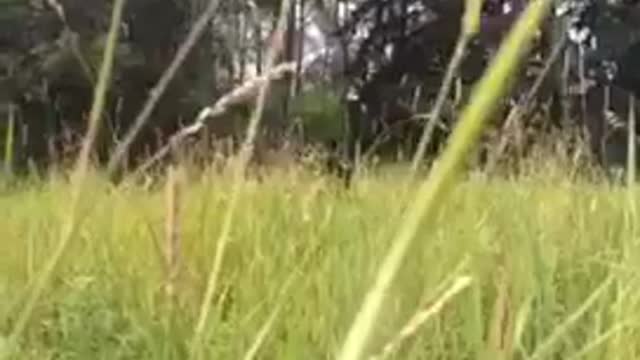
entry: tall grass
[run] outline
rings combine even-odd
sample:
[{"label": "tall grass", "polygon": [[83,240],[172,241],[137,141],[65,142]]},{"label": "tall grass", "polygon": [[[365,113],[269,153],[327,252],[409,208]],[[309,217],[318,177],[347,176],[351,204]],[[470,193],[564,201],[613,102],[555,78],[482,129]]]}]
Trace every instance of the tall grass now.
[{"label": "tall grass", "polygon": [[[360,359],[382,307],[384,298],[399,269],[422,220],[435,216],[439,204],[445,201],[445,195],[452,187],[469,151],[475,144],[488,120],[497,106],[500,99],[507,91],[523,54],[528,50],[535,33],[551,5],[550,1],[542,0],[530,3],[522,14],[498,51],[496,57],[472,93],[470,101],[464,111],[448,145],[428,179],[420,187],[399,229],[387,256],[381,266],[375,282],[372,286],[353,324],[339,356],[341,360]],[[469,19],[477,12],[470,10]],[[469,4],[473,4],[473,0],[469,0]],[[468,6],[472,10],[476,6]]]},{"label": "tall grass", "polygon": [[[414,316],[436,304],[458,277],[471,276],[472,285],[448,300],[409,336],[395,346],[390,358],[414,359],[509,358],[633,358],[640,356],[637,336],[639,316],[638,247],[635,238],[626,235],[627,190],[560,180],[541,173],[513,180],[467,180],[457,186],[432,221],[417,226],[417,239],[388,291],[388,300],[371,335],[366,354],[380,354]],[[402,220],[388,215],[403,211],[396,185],[402,177],[367,177],[349,194],[323,176],[295,172],[269,174],[261,181],[249,179],[237,194],[237,217],[231,231],[210,315],[203,329],[201,355],[206,358],[237,359],[245,356],[266,359],[333,358],[340,348],[361,300],[393,242],[391,235]],[[165,287],[166,271],[163,242],[166,225],[165,192],[162,186],[146,189],[128,184],[117,189],[98,176],[89,176],[83,202],[95,204],[92,212],[86,214],[58,267],[24,327],[11,359],[182,359],[188,356],[211,261],[216,252],[233,179],[232,174],[209,174],[181,182],[180,210],[174,221],[180,225],[180,269],[175,279],[173,310],[167,307]],[[71,183],[62,178],[22,187],[0,198],[0,252],[9,255],[0,258],[0,334],[9,334],[17,322],[24,298],[57,244]],[[633,191],[633,201],[638,201],[640,193]]]},{"label": "tall grass", "polygon": [[[298,171],[274,173],[259,181],[244,177],[269,83],[262,87],[240,156],[227,173],[205,173],[199,178],[173,183],[170,175],[165,212],[163,191],[126,183],[117,188],[89,170],[88,156],[98,127],[123,1],[115,1],[113,20],[86,139],[71,182],[57,178],[16,189],[0,200],[0,253],[9,255],[0,259],[0,358],[26,359],[61,358],[97,359],[271,358],[276,359],[325,358],[358,359],[365,357],[510,359],[515,358],[636,358],[639,350],[635,336],[638,322],[636,214],[637,189],[619,190],[542,177],[521,178],[517,181],[460,180],[462,166],[501,96],[508,90],[511,77],[551,2],[547,0],[532,2],[507,38],[484,78],[480,81],[442,158],[407,206],[400,178],[368,176],[349,193],[334,185],[327,178]],[[288,5],[283,3],[279,25],[283,25]],[[85,211],[81,204],[92,204],[92,211]]]},{"label": "tall grass", "polygon": [[94,95],[94,99],[89,117],[89,123],[88,130],[79,155],[73,175],[73,185],[71,189],[69,206],[66,211],[69,215],[65,218],[58,244],[47,261],[39,276],[34,279],[33,289],[25,299],[25,303],[15,324],[8,342],[13,345],[20,337],[35,307],[50,279],[53,275],[61,258],[64,254],[75,234],[78,221],[79,206],[84,195],[85,181],[89,167],[89,159],[101,120],[106,94],[111,78],[111,73],[114,61],[115,47],[118,41],[119,30],[125,0],[115,0],[113,8],[113,12],[107,41],[104,51],[103,61]]}]

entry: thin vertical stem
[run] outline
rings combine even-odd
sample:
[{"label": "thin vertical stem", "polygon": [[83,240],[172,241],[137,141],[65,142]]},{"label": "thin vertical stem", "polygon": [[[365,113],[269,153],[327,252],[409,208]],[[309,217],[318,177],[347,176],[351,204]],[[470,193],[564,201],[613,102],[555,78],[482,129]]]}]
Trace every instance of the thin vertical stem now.
[{"label": "thin vertical stem", "polygon": [[210,0],[209,4],[193,26],[185,41],[181,45],[171,63],[149,94],[149,96],[142,109],[135,119],[121,143],[115,149],[108,164],[108,173],[111,174],[116,171],[129,147],[139,132],[148,120],[164,92],[191,50],[202,34],[207,28],[211,19],[218,8],[219,0]]},{"label": "thin vertical stem", "polygon": [[10,343],[14,344],[25,330],[30,317],[36,305],[69,245],[78,226],[78,209],[80,200],[82,196],[89,166],[89,156],[97,135],[106,98],[106,94],[114,62],[115,48],[117,44],[119,35],[118,27],[120,27],[125,0],[115,0],[113,7],[110,28],[97,84],[89,117],[89,128],[83,142],[81,151],[78,157],[72,179],[72,193],[70,203],[70,210],[62,229],[60,240],[40,275],[36,278],[32,291],[29,295],[22,310],[19,314],[10,337]]},{"label": "thin vertical stem", "polygon": [[448,65],[443,82],[439,90],[436,101],[428,117],[428,122],[424,129],[412,162],[410,173],[410,179],[414,177],[420,162],[423,158],[435,128],[438,122],[455,78],[457,72],[464,59],[464,55],[469,43],[478,32],[479,28],[483,0],[466,0],[465,12],[462,21],[462,29],[451,60]]},{"label": "thin vertical stem", "polygon": [[181,197],[178,171],[174,167],[170,167],[168,171],[168,177],[166,187],[166,205],[165,228],[165,253],[166,275],[165,292],[172,304],[175,301],[176,281],[179,269],[180,247],[180,235],[179,218]]},{"label": "thin vertical stem", "polygon": [[349,331],[337,358],[341,360],[357,360],[362,358],[389,289],[395,278],[423,219],[431,219],[458,178],[463,167],[466,156],[477,142],[491,114],[495,110],[500,99],[509,89],[510,81],[519,65],[523,56],[529,48],[537,29],[545,18],[552,4],[551,0],[531,1],[502,43],[493,61],[476,86],[447,147],[426,181],[422,183],[412,200],[389,250],[380,267],[375,280],[369,290]]},{"label": "thin vertical stem", "polygon": [[628,145],[627,168],[627,184],[630,189],[635,182],[636,172],[636,115],[635,96],[630,93],[628,103],[629,103],[628,114]]},{"label": "thin vertical stem", "polygon": [[16,112],[16,108],[14,104],[10,103],[8,107],[8,119],[7,130],[5,139],[4,160],[4,168],[8,176],[12,173],[12,168],[14,156],[14,145]]},{"label": "thin vertical stem", "polygon": [[[211,310],[211,305],[217,285],[230,235],[231,228],[237,207],[240,190],[244,182],[244,171],[253,151],[255,139],[265,105],[266,96],[269,89],[270,79],[267,78],[260,88],[255,108],[246,131],[246,136],[242,145],[237,159],[231,163],[233,180],[228,208],[223,219],[221,232],[217,241],[216,252],[208,276],[204,297],[200,309],[191,346],[190,358],[200,358],[202,354],[202,340]],[[284,0],[281,5],[280,14],[276,26],[276,32],[281,31],[285,25],[290,7],[290,0]],[[275,45],[270,47],[265,71],[268,73],[271,69],[280,50],[279,41],[275,41]]]}]

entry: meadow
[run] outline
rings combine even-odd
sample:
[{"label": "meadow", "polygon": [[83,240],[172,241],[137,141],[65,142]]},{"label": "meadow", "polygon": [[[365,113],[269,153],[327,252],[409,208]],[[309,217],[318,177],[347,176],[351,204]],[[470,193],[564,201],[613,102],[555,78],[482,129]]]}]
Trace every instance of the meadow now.
[{"label": "meadow", "polygon": [[[74,171],[0,183],[0,359],[341,359],[638,359],[638,223],[637,203],[640,196],[636,186],[612,186],[609,182],[581,176],[581,166],[549,156],[516,176],[501,177],[479,172],[462,172],[466,157],[476,144],[498,101],[505,95],[512,75],[550,5],[550,0],[531,3],[502,45],[494,61],[476,87],[445,150],[424,180],[411,169],[365,170],[349,190],[335,178],[297,166],[266,171],[259,176],[244,176],[267,90],[262,86],[239,158],[226,169],[208,168],[196,170],[182,164],[154,181],[142,183],[126,178],[117,185],[90,166],[90,154],[98,131],[123,1],[117,1],[87,130]],[[470,1],[465,30],[469,36],[478,29],[480,2]]]},{"label": "meadow", "polygon": [[[640,192],[593,182],[571,180],[559,169],[549,166],[518,178],[504,179],[471,176],[457,185],[435,216],[421,223],[409,253],[389,291],[366,353],[373,357],[390,344],[390,358],[417,359],[638,359],[637,325],[640,318],[638,283],[639,243],[635,206]],[[409,198],[399,185],[401,170],[366,174],[354,189],[347,191],[335,179],[298,169],[288,169],[247,180],[238,193],[238,205],[203,336],[203,358],[333,359],[387,251]],[[87,180],[90,190],[82,197],[78,228],[19,342],[10,347],[6,337],[0,344],[8,359],[187,359],[222,225],[222,216],[229,202],[230,175],[213,171],[195,176],[181,171],[173,193],[162,183],[151,186],[127,184],[116,187],[93,172]],[[0,334],[9,334],[29,287],[53,251],[64,222],[71,184],[61,176],[5,188],[0,204]]]}]

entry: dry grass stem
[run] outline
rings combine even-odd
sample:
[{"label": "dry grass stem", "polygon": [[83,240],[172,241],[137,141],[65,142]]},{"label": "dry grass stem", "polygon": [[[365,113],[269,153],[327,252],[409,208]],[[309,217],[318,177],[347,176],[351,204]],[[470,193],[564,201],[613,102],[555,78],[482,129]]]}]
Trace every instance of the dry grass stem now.
[{"label": "dry grass stem", "polygon": [[[195,329],[191,351],[191,358],[201,358],[202,338],[209,316],[212,301],[216,288],[230,234],[232,224],[237,206],[240,189],[244,183],[244,171],[252,153],[255,139],[264,108],[270,81],[265,81],[261,84],[255,108],[248,126],[245,139],[240,150],[239,157],[233,162],[232,185],[228,207],[223,220],[220,235],[217,242],[216,251],[209,274],[206,288]],[[290,6],[290,0],[284,0],[281,5],[276,31],[284,28]],[[275,59],[280,49],[276,46],[270,46],[265,70],[268,75],[274,65]]]},{"label": "dry grass stem", "polygon": [[537,76],[533,84],[525,96],[521,103],[516,105],[511,109],[504,122],[501,133],[502,135],[494,153],[490,158],[487,167],[487,171],[490,172],[495,168],[497,161],[504,153],[508,144],[509,139],[507,135],[509,130],[515,123],[519,119],[528,112],[544,82],[553,66],[560,57],[567,43],[566,33],[562,38],[556,43],[551,53],[545,62],[543,69]]},{"label": "dry grass stem", "polygon": [[505,360],[511,358],[513,346],[513,337],[514,325],[511,299],[509,293],[508,276],[504,268],[499,268],[500,273],[496,280],[496,287],[497,293],[495,301],[489,329],[488,350],[488,356],[497,359],[501,359]]},{"label": "dry grass stem", "polygon": [[209,25],[209,22],[218,8],[219,0],[210,0],[207,7],[199,17],[191,29],[186,39],[180,46],[170,65],[164,72],[154,87],[150,92],[148,100],[145,103],[143,108],[137,116],[121,143],[116,147],[110,160],[107,169],[110,174],[114,172],[121,162],[131,144],[138,133],[148,120],[158,102],[178,70],[197,41]]},{"label": "dry grass stem", "polygon": [[165,247],[165,260],[166,268],[165,291],[169,300],[173,303],[175,299],[176,285],[176,281],[179,272],[180,252],[180,227],[179,220],[181,201],[181,189],[179,177],[179,173],[174,167],[170,167],[168,173],[168,178],[166,188]]},{"label": "dry grass stem", "polygon": [[468,276],[464,276],[458,278],[440,297],[427,308],[415,314],[396,336],[389,342],[384,347],[381,353],[370,358],[370,360],[374,360],[383,359],[389,356],[399,348],[403,342],[417,333],[420,327],[426,323],[429,319],[441,312],[445,305],[447,304],[457,295],[472,284],[472,278]]},{"label": "dry grass stem", "polygon": [[432,135],[439,121],[456,76],[459,68],[463,61],[469,43],[478,32],[482,7],[482,0],[465,0],[466,7],[464,16],[462,20],[462,29],[452,57],[449,63],[442,83],[437,96],[436,101],[431,111],[427,117],[427,122],[413,158],[409,180],[415,176],[420,162],[424,157],[427,148],[431,140]]},{"label": "dry grass stem", "polygon": [[636,160],[637,156],[636,151],[637,144],[636,117],[636,99],[634,94],[629,94],[628,99],[628,127],[627,131],[628,139],[627,138],[628,143],[627,148],[628,148],[627,169],[627,183],[628,187],[632,187],[635,183],[636,175]]},{"label": "dry grass stem", "polygon": [[46,286],[56,269],[59,262],[69,245],[78,226],[78,206],[83,194],[86,178],[88,173],[90,153],[98,133],[102,112],[114,62],[115,47],[117,43],[119,34],[117,30],[121,22],[124,5],[124,0],[115,0],[113,8],[113,12],[106,46],[104,50],[102,65],[95,91],[94,98],[89,117],[89,126],[77,159],[72,179],[72,191],[68,214],[62,226],[62,231],[59,242],[40,275],[35,280],[33,290],[29,295],[14,327],[10,339],[12,344],[21,336],[38,300],[44,291]]},{"label": "dry grass stem", "polygon": [[163,158],[174,148],[180,145],[186,138],[195,134],[204,129],[208,120],[223,115],[235,106],[249,103],[255,100],[261,88],[268,82],[280,79],[288,73],[295,71],[295,63],[291,62],[279,64],[275,66],[262,75],[248,80],[219,99],[213,106],[209,106],[202,109],[192,124],[182,129],[178,132],[172,135],[168,143],[155,153],[134,172],[134,176],[138,175],[145,172],[158,161]]}]

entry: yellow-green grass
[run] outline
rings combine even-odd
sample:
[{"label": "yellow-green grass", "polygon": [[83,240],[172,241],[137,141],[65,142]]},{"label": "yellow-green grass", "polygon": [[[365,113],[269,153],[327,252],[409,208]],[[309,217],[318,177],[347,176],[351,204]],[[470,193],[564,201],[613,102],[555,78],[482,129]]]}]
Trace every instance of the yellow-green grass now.
[{"label": "yellow-green grass", "polygon": [[[323,358],[360,359],[395,348],[399,358],[507,359],[512,358],[636,358],[636,291],[635,190],[617,191],[601,186],[573,184],[557,176],[538,176],[513,182],[472,180],[457,182],[468,152],[472,150],[499,99],[506,94],[513,73],[551,2],[543,0],[530,5],[505,41],[485,76],[478,84],[439,163],[407,205],[406,174],[385,177],[369,176],[353,192],[345,192],[327,179],[298,173],[271,175],[258,182],[242,182],[243,160],[232,175],[212,175],[187,182],[183,195],[172,200],[182,207],[177,220],[165,220],[163,192],[135,186],[114,189],[96,175],[85,181],[88,152],[95,132],[89,131],[73,184],[55,180],[8,190],[2,204],[0,281],[0,359],[85,358],[111,359],[258,358],[277,359]],[[172,259],[169,272],[163,255],[165,230],[171,229]],[[262,111],[259,105],[247,135],[250,143]],[[91,123],[96,125],[102,97],[98,90]],[[111,57],[106,55],[100,84],[106,84]],[[177,298],[169,297],[165,285],[176,285]],[[177,267],[180,275],[176,280],[170,275]]]},{"label": "yellow-green grass", "polygon": [[[378,354],[415,313],[425,310],[460,277],[471,277],[471,285],[457,294],[401,345],[395,357],[405,359],[470,359],[525,358],[536,353],[538,359],[568,359],[586,349],[583,359],[632,359],[640,356],[637,328],[640,317],[638,270],[640,251],[629,214],[628,190],[562,179],[558,170],[553,177],[543,173],[510,181],[468,179],[455,186],[433,221],[423,224],[389,292],[365,355]],[[80,206],[81,220],[77,234],[36,308],[18,344],[11,345],[6,341],[32,281],[55,247],[64,219],[70,184],[60,178],[5,190],[0,201],[0,352],[13,359],[186,359],[229,194],[231,175],[209,174],[184,182],[179,213],[180,273],[177,283],[178,305],[172,308],[164,295],[165,272],[162,254],[165,224],[165,193],[160,185],[151,189],[133,185],[116,188],[93,173]],[[399,186],[405,176],[399,169],[391,175],[369,174],[349,193],[329,178],[300,171],[270,173],[260,180],[249,180],[240,188],[238,206],[212,312],[203,337],[205,358],[239,359],[252,347],[264,326],[273,315],[256,355],[260,359],[330,359],[338,352],[362,300],[390,248],[392,235],[400,222],[403,195]]]}]

